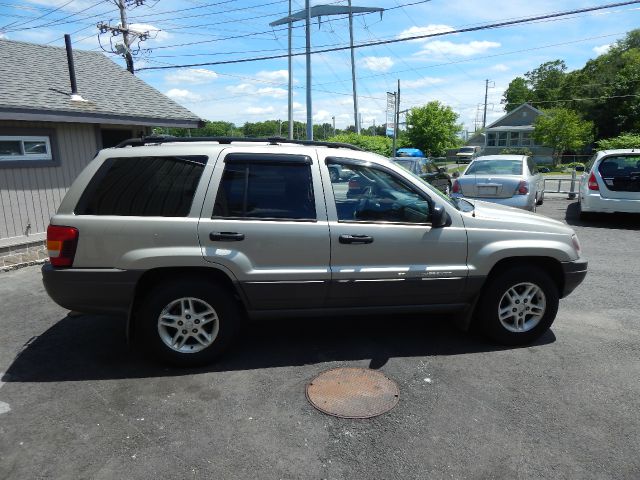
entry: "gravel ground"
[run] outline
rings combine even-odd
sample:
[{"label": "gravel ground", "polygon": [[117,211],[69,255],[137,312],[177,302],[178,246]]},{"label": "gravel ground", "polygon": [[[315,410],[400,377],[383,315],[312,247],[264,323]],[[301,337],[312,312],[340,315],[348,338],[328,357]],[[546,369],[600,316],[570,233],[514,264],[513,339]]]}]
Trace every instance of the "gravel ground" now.
[{"label": "gravel ground", "polygon": [[[407,317],[274,322],[252,326],[232,352],[213,367],[195,370],[175,370],[149,363],[126,348],[122,319],[86,315],[70,316],[44,294],[38,266],[0,273],[1,324],[0,347],[0,421],[0,479],[78,478],[336,479],[347,478],[414,479],[463,478],[640,479],[640,316],[637,311],[640,276],[640,217],[620,215],[602,218],[588,224],[577,221],[576,203],[560,198],[548,198],[538,212],[567,222],[575,227],[591,265],[586,281],[570,296],[562,301],[556,324],[539,342],[526,348],[499,349],[451,327],[447,319]],[[342,365],[379,369],[400,385],[400,404],[388,413],[370,420],[343,420],[322,414],[306,403],[304,387],[319,372]]]}]

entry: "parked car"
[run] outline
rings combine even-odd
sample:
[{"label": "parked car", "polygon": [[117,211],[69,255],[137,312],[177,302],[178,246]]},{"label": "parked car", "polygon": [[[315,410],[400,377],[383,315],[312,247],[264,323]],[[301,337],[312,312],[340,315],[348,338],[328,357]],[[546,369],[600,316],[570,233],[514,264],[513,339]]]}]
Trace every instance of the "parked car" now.
[{"label": "parked car", "polygon": [[451,177],[444,168],[438,167],[429,158],[395,157],[390,160],[401,166],[434,186],[447,195],[450,193],[452,184]]},{"label": "parked car", "polygon": [[456,164],[465,163],[470,163],[473,159],[477,158],[481,148],[477,146],[464,146],[460,148],[456,154]]},{"label": "parked car", "polygon": [[532,211],[536,211],[536,206],[542,204],[544,200],[544,180],[531,157],[519,155],[489,155],[477,158],[469,165],[461,176],[454,181],[452,188],[452,196],[483,200]]},{"label": "parked car", "polygon": [[640,149],[621,149],[621,150],[599,151],[586,166],[583,174],[580,179],[579,196],[579,208],[581,218],[585,218],[594,213],[611,213],[615,212],[640,213]]},{"label": "parked car", "polygon": [[[530,343],[544,333],[554,321],[560,299],[573,291],[586,275],[587,264],[574,231],[562,222],[484,202],[452,199],[386,158],[349,146],[326,143],[223,138],[150,138],[126,141],[117,148],[103,149],[72,184],[46,232],[50,261],[42,267],[43,283],[50,297],[61,306],[78,312],[126,315],[128,336],[133,347],[143,349],[162,360],[180,365],[198,365],[212,361],[228,347],[246,319],[260,320],[294,316],[301,321],[322,315],[389,314],[389,329],[400,328],[394,315],[400,312],[430,313],[443,311],[463,326],[478,326],[491,340],[509,345]],[[371,181],[359,199],[349,199],[345,183],[330,182],[330,168],[335,164]]]}]

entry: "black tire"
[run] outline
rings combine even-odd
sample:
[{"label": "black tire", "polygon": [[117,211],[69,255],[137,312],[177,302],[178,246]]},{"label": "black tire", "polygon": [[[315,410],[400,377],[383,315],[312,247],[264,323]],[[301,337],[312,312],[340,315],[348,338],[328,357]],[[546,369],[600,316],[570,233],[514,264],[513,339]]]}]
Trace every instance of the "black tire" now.
[{"label": "black tire", "polygon": [[340,176],[338,170],[334,168],[330,168],[329,171],[330,179],[332,183],[335,183],[339,181],[340,180]]},{"label": "black tire", "polygon": [[543,205],[544,201],[544,195],[543,193],[539,199],[538,198],[537,204],[538,206]]},{"label": "black tire", "polygon": [[[242,315],[233,293],[220,285],[205,281],[181,280],[156,287],[140,302],[135,319],[139,345],[151,355],[162,362],[183,367],[192,367],[208,364],[225,352],[239,331]],[[203,303],[193,302],[198,305],[208,304],[215,312],[217,319],[210,322],[218,327],[211,344],[196,352],[181,352],[169,347],[161,337],[159,323],[161,313],[170,305],[183,298],[191,298]],[[196,341],[195,336],[191,336],[183,347],[202,348]],[[164,328],[165,332],[178,334],[178,326]],[[201,329],[217,327],[205,327],[204,316],[201,324],[190,326]],[[189,321],[201,322],[198,318]],[[191,317],[198,317],[197,312]]]},{"label": "black tire", "polygon": [[[484,289],[476,310],[476,319],[483,333],[492,340],[503,345],[526,345],[536,340],[549,329],[556,317],[559,301],[558,288],[547,273],[538,267],[526,265],[511,268],[501,272],[489,279]],[[530,329],[516,332],[508,329],[499,318],[498,314],[503,298],[511,288],[516,287],[516,292],[526,288],[522,284],[529,284],[537,286],[542,292],[544,296],[545,308],[536,324],[533,320]],[[528,304],[534,306],[541,300],[533,298],[533,303]],[[528,314],[525,310],[523,318],[527,319]],[[512,314],[513,318],[515,323],[516,314]],[[509,319],[505,319],[505,323],[509,324]]]}]

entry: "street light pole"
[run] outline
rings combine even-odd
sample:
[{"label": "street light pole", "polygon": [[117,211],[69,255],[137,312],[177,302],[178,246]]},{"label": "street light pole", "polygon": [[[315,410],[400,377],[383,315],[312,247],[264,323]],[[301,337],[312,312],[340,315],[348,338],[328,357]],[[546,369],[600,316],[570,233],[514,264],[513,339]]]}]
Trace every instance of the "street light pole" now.
[{"label": "street light pole", "polygon": [[305,0],[306,20],[305,19],[306,41],[306,106],[307,110],[306,114],[307,120],[307,140],[313,140],[312,106],[311,83],[311,54],[310,56],[311,42],[310,37],[311,19],[310,0]]},{"label": "street light pole", "polygon": [[356,80],[356,69],[354,55],[354,46],[353,23],[353,16],[352,9],[351,0],[348,1],[349,15],[349,22],[350,44],[351,65],[352,73],[353,104],[354,110],[354,123],[356,130],[356,134],[360,135],[361,131],[360,125],[358,121],[359,117],[358,112],[358,102]]},{"label": "street light pole", "polygon": [[[288,139],[293,141],[293,127],[293,89],[292,66],[292,23],[290,20],[288,23]],[[289,17],[291,17],[292,11],[292,0],[289,0]]]}]

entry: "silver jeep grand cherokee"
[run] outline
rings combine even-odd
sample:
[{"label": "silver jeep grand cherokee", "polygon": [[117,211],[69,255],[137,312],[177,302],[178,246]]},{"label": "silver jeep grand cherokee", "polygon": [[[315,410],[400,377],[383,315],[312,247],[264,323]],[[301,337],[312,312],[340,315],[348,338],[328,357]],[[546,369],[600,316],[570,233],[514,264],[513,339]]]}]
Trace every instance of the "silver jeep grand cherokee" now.
[{"label": "silver jeep grand cherokee", "polygon": [[[587,266],[574,231],[562,223],[535,214],[479,201],[452,200],[411,173],[384,158],[349,145],[270,140],[146,138],[101,151],[75,181],[49,225],[47,241],[51,261],[42,268],[44,286],[54,302],[73,311],[126,314],[130,338],[162,360],[181,365],[206,364],[225,350],[246,318],[414,312],[448,312],[466,326],[478,326],[494,341],[510,345],[531,343],[549,328],[557,313],[559,299],[569,294],[585,278]],[[330,181],[333,164],[352,171],[366,186],[355,196],[347,196],[348,184]]]}]

